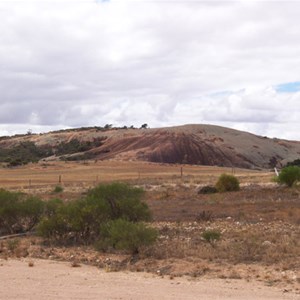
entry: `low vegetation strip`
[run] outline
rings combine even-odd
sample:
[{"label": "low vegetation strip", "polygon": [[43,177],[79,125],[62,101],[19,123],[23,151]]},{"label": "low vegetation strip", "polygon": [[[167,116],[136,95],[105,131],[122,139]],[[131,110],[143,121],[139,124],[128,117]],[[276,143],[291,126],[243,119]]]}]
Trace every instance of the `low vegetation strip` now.
[{"label": "low vegetation strip", "polygon": [[144,193],[142,189],[133,187],[122,183],[113,183],[107,185],[103,184],[89,191],[86,197],[68,202],[64,202],[57,198],[44,202],[40,199],[35,197],[28,197],[20,193],[16,193],[0,190],[0,222],[1,234],[11,234],[24,233],[36,228],[38,234],[55,244],[62,245],[89,245],[97,242],[97,247],[105,250],[117,248],[138,253],[141,246],[151,244],[156,240],[156,231],[139,222],[148,221],[152,218],[148,206],[140,200]]}]

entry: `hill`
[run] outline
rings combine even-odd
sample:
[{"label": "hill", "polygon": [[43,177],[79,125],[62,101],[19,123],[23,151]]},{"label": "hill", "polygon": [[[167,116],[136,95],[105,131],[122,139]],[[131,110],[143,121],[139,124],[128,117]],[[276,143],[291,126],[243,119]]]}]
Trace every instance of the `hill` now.
[{"label": "hill", "polygon": [[137,160],[161,163],[168,163],[212,165],[247,168],[268,168],[276,166],[281,166],[300,157],[300,142],[284,140],[259,136],[250,133],[212,125],[186,125],[182,126],[153,129],[113,128],[104,128],[98,127],[64,130],[42,134],[31,134],[0,138],[0,161],[5,162],[13,166],[31,161],[60,159],[65,160],[105,160],[109,159],[120,160]]}]

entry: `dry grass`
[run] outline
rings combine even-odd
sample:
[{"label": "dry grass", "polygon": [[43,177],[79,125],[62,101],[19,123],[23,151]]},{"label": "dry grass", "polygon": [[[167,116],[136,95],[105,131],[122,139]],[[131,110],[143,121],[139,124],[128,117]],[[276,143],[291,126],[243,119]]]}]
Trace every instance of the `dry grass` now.
[{"label": "dry grass", "polygon": [[[257,262],[266,265],[279,265],[283,268],[294,269],[300,269],[300,263],[297,259],[300,253],[299,227],[284,223],[273,223],[265,224],[261,223],[253,224],[237,224],[231,221],[217,221],[207,224],[201,224],[196,222],[168,223],[157,223],[156,225],[160,232],[160,238],[158,244],[148,249],[144,256],[151,256],[157,259],[184,258],[190,257],[212,261],[224,261],[235,264]],[[216,230],[222,232],[220,241],[216,241],[213,245],[209,243],[202,237],[202,233],[209,229]]]},{"label": "dry grass", "polygon": [[[10,169],[4,168],[0,168],[0,183],[1,187],[13,189],[21,189],[33,191],[37,189],[53,189],[56,185],[61,183],[67,190],[72,190],[72,188],[78,188],[85,189],[94,185],[100,182],[125,181],[135,184],[144,185],[181,184],[192,184],[197,185],[202,184],[215,183],[219,175],[223,173],[235,173],[242,183],[249,182],[253,183],[262,182],[270,182],[273,173],[262,171],[255,171],[247,170],[205,166],[159,164],[143,162],[105,161],[92,162],[87,163],[59,162],[32,164],[25,166]],[[181,167],[183,171],[183,175],[181,177]]]}]

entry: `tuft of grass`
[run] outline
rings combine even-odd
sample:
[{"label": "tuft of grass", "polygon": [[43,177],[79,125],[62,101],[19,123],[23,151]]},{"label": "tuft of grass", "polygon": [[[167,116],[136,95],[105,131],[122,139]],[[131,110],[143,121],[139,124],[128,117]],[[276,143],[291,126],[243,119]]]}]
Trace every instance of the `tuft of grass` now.
[{"label": "tuft of grass", "polygon": [[56,188],[53,189],[53,193],[60,193],[64,191],[62,190],[64,190],[62,186],[58,185],[54,187]]},{"label": "tuft of grass", "polygon": [[220,240],[221,236],[221,234],[219,230],[215,230],[214,229],[210,230],[205,230],[202,234],[202,236],[206,242],[207,241],[211,246],[215,246],[216,241]]}]

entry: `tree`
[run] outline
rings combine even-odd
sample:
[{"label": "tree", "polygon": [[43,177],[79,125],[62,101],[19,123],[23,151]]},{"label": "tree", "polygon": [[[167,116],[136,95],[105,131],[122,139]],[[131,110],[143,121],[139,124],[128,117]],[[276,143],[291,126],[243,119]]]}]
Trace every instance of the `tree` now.
[{"label": "tree", "polygon": [[103,128],[108,130],[112,128],[112,124],[107,124],[104,126],[105,127]]},{"label": "tree", "polygon": [[148,128],[148,124],[146,123],[144,124],[142,124],[140,128],[143,129],[147,129]]}]

